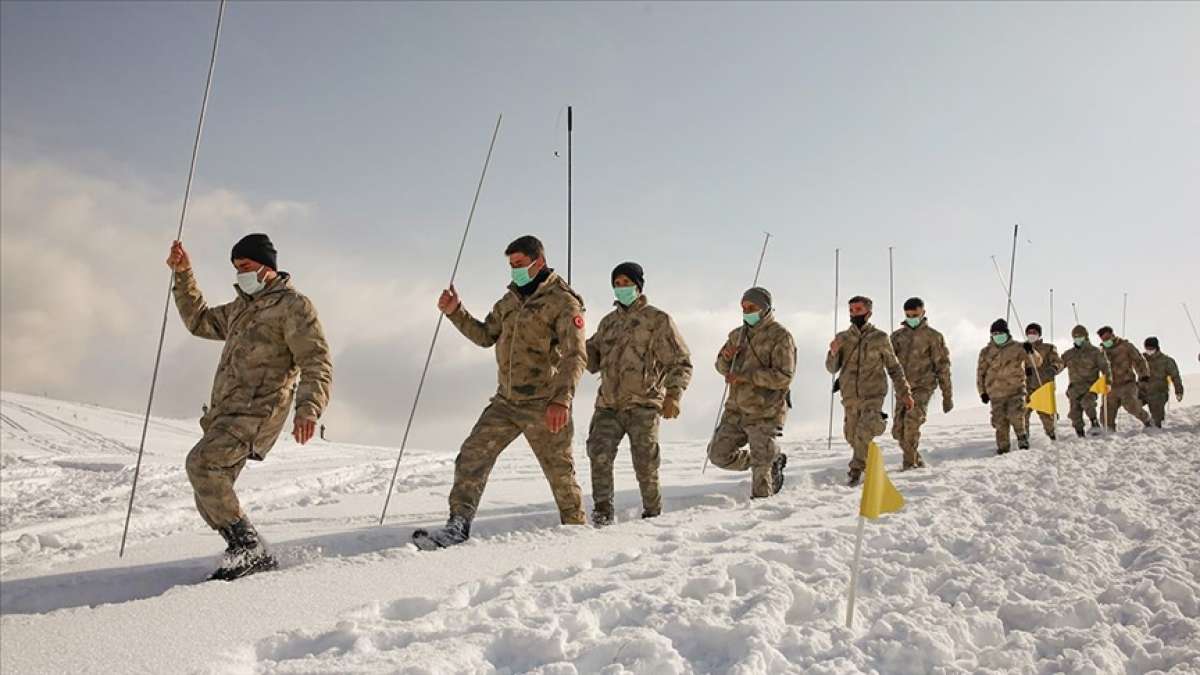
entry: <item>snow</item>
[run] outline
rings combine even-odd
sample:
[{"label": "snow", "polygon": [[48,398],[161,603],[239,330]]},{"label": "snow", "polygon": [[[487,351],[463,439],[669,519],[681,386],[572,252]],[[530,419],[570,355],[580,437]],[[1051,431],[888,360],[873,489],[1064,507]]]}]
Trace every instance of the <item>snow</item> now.
[{"label": "snow", "polygon": [[[750,502],[748,475],[701,469],[704,442],[664,445],[662,474],[666,514],[644,522],[627,453],[618,461],[618,525],[604,530],[559,526],[549,490],[529,449],[516,445],[503,455],[491,480],[470,543],[449,550],[420,554],[407,542],[410,530],[442,523],[458,438],[435,451],[408,451],[386,525],[376,525],[396,450],[317,441],[303,448],[284,440],[263,463],[250,464],[238,485],[247,510],[282,559],[282,570],[230,583],[203,583],[223,545],[196,516],[181,460],[199,435],[194,421],[154,419],[125,559],[116,556],[141,423],[140,415],[4,392],[0,410],[0,671],[7,673],[87,672],[374,673],[889,673],[1199,673],[1200,651],[1200,407],[1173,407],[1165,430],[1050,442],[1035,434],[1033,449],[995,457],[985,411],[977,406],[936,417],[925,438],[929,470],[899,473],[899,453],[889,437],[881,441],[893,480],[908,502],[903,512],[868,523],[855,628],[843,627],[858,491],[843,487],[847,449],[840,441],[828,452],[824,438],[782,443],[790,458],[786,488],[776,498]],[[588,485],[587,456],[577,447],[581,484]]]}]

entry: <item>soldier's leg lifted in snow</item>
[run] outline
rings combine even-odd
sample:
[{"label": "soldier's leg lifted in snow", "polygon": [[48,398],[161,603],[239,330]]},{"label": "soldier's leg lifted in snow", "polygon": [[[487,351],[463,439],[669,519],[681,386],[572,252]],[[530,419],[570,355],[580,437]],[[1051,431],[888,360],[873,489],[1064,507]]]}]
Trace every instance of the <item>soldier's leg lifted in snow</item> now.
[{"label": "soldier's leg lifted in snow", "polygon": [[783,433],[775,422],[745,420],[738,414],[726,411],[723,416],[709,449],[709,458],[713,465],[719,468],[732,471],[751,471],[751,496],[757,499],[777,494],[783,484],[783,471],[786,466],[786,455],[780,454],[775,439]]}]

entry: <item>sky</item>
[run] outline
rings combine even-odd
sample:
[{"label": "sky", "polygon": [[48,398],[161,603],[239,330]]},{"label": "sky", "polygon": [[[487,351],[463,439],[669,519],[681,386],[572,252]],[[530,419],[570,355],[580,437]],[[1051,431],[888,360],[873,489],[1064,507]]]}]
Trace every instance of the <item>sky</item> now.
[{"label": "sky", "polygon": [[[437,317],[434,301],[449,277],[492,128],[504,116],[456,284],[468,309],[483,316],[508,283],[505,243],[528,232],[544,239],[551,267],[566,270],[566,104],[575,109],[573,286],[585,297],[589,332],[611,307],[610,269],[625,259],[644,264],[649,300],[674,316],[691,348],[697,371],[680,419],[663,426],[666,440],[704,438],[714,425],[723,383],[711,366],[726,334],[740,324],[739,295],[750,285],[765,231],[773,233],[759,281],[773,292],[779,320],[797,336],[799,362],[788,434],[822,435],[830,408],[823,357],[835,325],[835,249],[840,249],[836,325],[846,327],[845,298],[861,293],[876,299],[876,325],[894,325],[905,297],[919,295],[953,351],[955,403],[975,406],[974,359],[1007,302],[992,256],[1008,275],[1014,223],[1019,225],[1013,304],[1023,322],[1038,321],[1065,347],[1076,311],[1089,328],[1112,324],[1134,339],[1156,334],[1184,372],[1198,372],[1197,345],[1181,303],[1200,316],[1200,5],[1193,3],[728,3],[232,3],[228,5],[184,238],[210,303],[233,299],[229,248],[244,233],[266,231],[277,242],[280,264],[318,307],[335,356],[335,396],[324,421],[337,440],[398,446]],[[178,222],[218,3],[5,2],[0,16],[0,387],[132,410],[144,409],[169,276],[163,262]],[[410,444],[454,451],[495,389],[494,356],[449,329],[440,336]],[[172,306],[154,413],[194,418],[207,397],[221,345],[187,336]],[[576,405],[577,444],[582,442],[598,381],[585,374]],[[889,246],[894,256],[894,319],[889,298]]]}]

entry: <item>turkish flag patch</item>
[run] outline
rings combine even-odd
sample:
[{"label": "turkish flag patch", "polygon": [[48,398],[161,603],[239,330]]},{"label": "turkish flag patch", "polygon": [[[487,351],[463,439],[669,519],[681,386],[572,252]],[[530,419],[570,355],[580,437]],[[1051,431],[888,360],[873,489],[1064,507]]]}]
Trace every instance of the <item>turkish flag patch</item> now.
[{"label": "turkish flag patch", "polygon": [[584,330],[584,320],[582,315],[576,315],[573,320],[573,322],[577,329]]}]

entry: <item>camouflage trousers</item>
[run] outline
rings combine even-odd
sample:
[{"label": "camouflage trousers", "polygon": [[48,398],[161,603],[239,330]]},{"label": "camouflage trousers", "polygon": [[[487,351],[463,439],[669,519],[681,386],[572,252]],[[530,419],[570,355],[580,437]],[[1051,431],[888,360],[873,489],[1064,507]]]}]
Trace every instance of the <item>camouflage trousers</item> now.
[{"label": "camouflage trousers", "polygon": [[843,398],[842,402],[844,409],[844,438],[854,451],[849,464],[850,470],[865,471],[869,446],[873,440],[885,431],[887,425],[882,413],[884,398],[875,398],[863,400],[848,400]]},{"label": "camouflage trousers", "polygon": [[[1056,420],[1054,415],[1044,413],[1039,411],[1037,414],[1040,419],[1042,425],[1045,432],[1048,436],[1055,434],[1055,424]],[[1034,411],[1028,407],[1028,400],[1025,410],[1025,427],[1031,430],[1032,428],[1030,424]]]},{"label": "camouflage trousers", "polygon": [[1165,419],[1166,407],[1170,397],[1169,392],[1150,392],[1146,397],[1146,403],[1149,410],[1150,417],[1155,425],[1161,427]]},{"label": "camouflage trousers", "polygon": [[1096,424],[1098,419],[1096,410],[1098,397],[1095,392],[1090,391],[1090,386],[1084,385],[1077,387],[1068,387],[1067,396],[1069,403],[1068,417],[1073,427],[1078,431],[1084,431],[1083,419],[1085,414],[1092,424]]},{"label": "camouflage trousers", "polygon": [[1123,407],[1126,411],[1144,424],[1151,424],[1151,417],[1146,411],[1139,397],[1139,391],[1135,382],[1111,387],[1107,397],[1106,425],[1110,431],[1116,431],[1116,420],[1119,409]]},{"label": "camouflage trousers", "polygon": [[632,460],[641,495],[644,514],[655,516],[661,514],[662,504],[658,472],[660,461],[658,437],[660,414],[657,409],[649,407],[634,407],[619,411],[605,408],[595,409],[590,426],[587,447],[590,462],[594,509],[598,513],[614,515],[614,463],[620,442],[625,435],[629,437]]},{"label": "camouflage trousers", "polygon": [[233,487],[250,454],[250,446],[224,431],[211,428],[187,455],[185,466],[189,480],[193,488],[196,507],[201,516],[212,529],[219,530],[245,517]]},{"label": "camouflage trousers", "polygon": [[913,466],[922,458],[918,449],[921,435],[921,428],[927,419],[928,405],[932,395],[932,390],[915,390],[911,393],[915,402],[912,410],[906,409],[903,401],[896,399],[892,427],[892,437],[899,442],[903,453],[903,460],[904,466]]},{"label": "camouflage trousers", "polygon": [[556,434],[551,434],[545,424],[546,402],[536,402],[516,404],[496,396],[485,409],[462,446],[456,459],[454,484],[449,495],[450,513],[470,520],[474,518],[487,481],[498,457],[517,437],[523,435],[531,447],[551,488],[563,524],[586,524],[581,490],[577,482],[571,445],[574,429],[572,419]]},{"label": "camouflage trousers", "polygon": [[1011,447],[1010,428],[1015,432],[1019,442],[1028,439],[1026,420],[1026,403],[1027,397],[1023,394],[1017,394],[1012,396],[990,400],[991,412],[991,423],[995,431],[996,442],[998,450],[1007,452]]},{"label": "camouflage trousers", "polygon": [[725,410],[708,450],[709,460],[717,467],[732,471],[751,471],[751,493],[753,497],[766,497],[772,495],[771,467],[779,452],[775,439],[782,434],[782,424],[774,420],[751,420],[738,413]]}]

